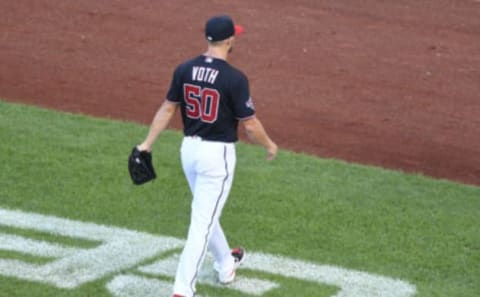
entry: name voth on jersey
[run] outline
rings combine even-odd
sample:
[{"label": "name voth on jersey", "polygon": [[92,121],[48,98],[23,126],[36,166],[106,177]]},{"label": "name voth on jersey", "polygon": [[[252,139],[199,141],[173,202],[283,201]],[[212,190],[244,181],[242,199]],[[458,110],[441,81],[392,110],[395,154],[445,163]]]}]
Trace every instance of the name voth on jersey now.
[{"label": "name voth on jersey", "polygon": [[194,81],[203,82],[207,83],[214,84],[216,79],[217,79],[219,72],[217,69],[215,69],[208,67],[194,66],[192,69],[192,80]]}]

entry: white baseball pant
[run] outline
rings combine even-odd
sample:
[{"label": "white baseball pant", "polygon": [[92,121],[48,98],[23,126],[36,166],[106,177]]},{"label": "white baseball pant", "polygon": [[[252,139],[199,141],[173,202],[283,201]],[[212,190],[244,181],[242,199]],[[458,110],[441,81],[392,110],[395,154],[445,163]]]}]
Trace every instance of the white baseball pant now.
[{"label": "white baseball pant", "polygon": [[181,149],[181,158],[183,170],[193,196],[191,207],[191,215],[188,236],[179,261],[174,286],[174,293],[187,297],[193,297],[195,292],[195,286],[198,275],[203,263],[207,250],[210,250],[221,271],[231,271],[234,266],[234,259],[231,255],[231,251],[228,243],[219,221],[223,208],[228,197],[232,185],[236,160],[235,144],[222,142],[206,141],[196,136],[185,136],[182,142]]}]

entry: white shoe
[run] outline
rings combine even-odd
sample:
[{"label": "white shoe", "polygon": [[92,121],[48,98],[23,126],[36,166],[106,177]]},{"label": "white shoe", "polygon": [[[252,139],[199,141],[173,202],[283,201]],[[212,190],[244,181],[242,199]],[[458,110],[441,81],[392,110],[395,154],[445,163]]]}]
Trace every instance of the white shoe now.
[{"label": "white shoe", "polygon": [[237,248],[232,249],[231,254],[234,258],[234,266],[232,270],[225,273],[219,272],[219,279],[220,283],[224,284],[228,284],[234,281],[236,275],[236,271],[240,265],[245,261],[246,255],[245,249],[241,247],[237,247]]}]

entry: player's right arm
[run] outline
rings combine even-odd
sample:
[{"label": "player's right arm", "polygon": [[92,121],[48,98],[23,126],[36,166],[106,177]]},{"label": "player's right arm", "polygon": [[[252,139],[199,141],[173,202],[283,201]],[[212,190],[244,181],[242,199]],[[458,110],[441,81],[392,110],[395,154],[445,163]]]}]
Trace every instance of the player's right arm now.
[{"label": "player's right arm", "polygon": [[235,83],[232,88],[233,100],[233,107],[236,118],[242,123],[246,131],[248,138],[254,143],[262,145],[265,149],[267,153],[267,159],[272,160],[276,157],[278,148],[276,144],[271,140],[259,119],[255,115],[255,110],[250,93],[249,85],[247,77],[242,73],[240,72]]},{"label": "player's right arm", "polygon": [[277,154],[278,146],[271,140],[260,121],[257,117],[252,117],[241,121],[246,131],[248,138],[254,143],[262,145],[265,149],[267,153],[267,160],[273,160]]}]

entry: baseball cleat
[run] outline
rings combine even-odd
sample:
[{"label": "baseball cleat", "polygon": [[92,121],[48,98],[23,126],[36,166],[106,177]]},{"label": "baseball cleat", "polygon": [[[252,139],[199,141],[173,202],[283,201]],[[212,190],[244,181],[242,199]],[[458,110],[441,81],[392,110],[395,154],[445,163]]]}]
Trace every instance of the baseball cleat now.
[{"label": "baseball cleat", "polygon": [[232,249],[231,254],[233,256],[234,260],[234,266],[232,270],[226,273],[223,273],[219,272],[219,279],[220,283],[224,284],[228,284],[232,282],[235,278],[236,274],[236,271],[240,265],[245,261],[246,255],[245,249],[241,247],[237,247],[237,248]]}]

